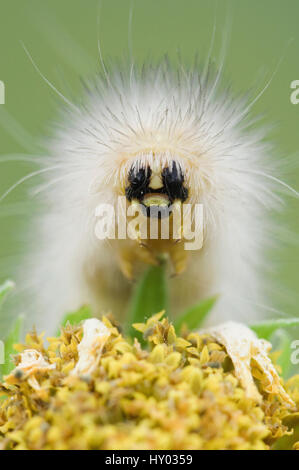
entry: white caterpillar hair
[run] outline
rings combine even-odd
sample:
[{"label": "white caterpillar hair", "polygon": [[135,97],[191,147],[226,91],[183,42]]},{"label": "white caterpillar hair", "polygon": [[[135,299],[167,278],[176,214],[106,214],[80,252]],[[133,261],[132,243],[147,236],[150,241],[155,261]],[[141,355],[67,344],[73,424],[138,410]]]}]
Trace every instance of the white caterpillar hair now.
[{"label": "white caterpillar hair", "polygon": [[127,250],[131,259],[137,258],[141,247],[134,241],[102,241],[95,238],[95,209],[101,202],[115,204],[119,195],[124,195],[129,170],[135,165],[151,166],[157,161],[162,169],[176,161],[182,170],[189,193],[189,204],[202,203],[204,208],[204,243],[201,250],[190,252],[185,272],[169,280],[171,291],[171,312],[176,313],[204,298],[218,293],[219,299],[209,318],[209,323],[234,319],[251,322],[262,313],[258,306],[264,303],[264,269],[266,247],[271,237],[267,213],[280,200],[274,190],[274,180],[267,176],[272,173],[271,148],[264,143],[264,134],[252,126],[250,111],[253,103],[244,98],[234,98],[228,90],[220,86],[219,74],[213,73],[209,66],[202,73],[197,65],[190,71],[173,67],[165,61],[156,66],[146,66],[139,70],[135,67],[125,72],[122,67],[116,68],[108,74],[99,75],[87,86],[82,103],[74,105],[69,102],[62,114],[52,139],[46,145],[49,156],[46,162],[43,185],[38,189],[44,200],[44,210],[30,230],[35,252],[30,253],[30,267],[26,269],[26,276],[33,280],[30,295],[37,303],[30,308],[30,324],[34,320],[38,327],[53,330],[62,315],[85,304],[91,304],[97,315],[108,310],[119,316],[125,311],[132,285],[120,270],[120,254]]}]

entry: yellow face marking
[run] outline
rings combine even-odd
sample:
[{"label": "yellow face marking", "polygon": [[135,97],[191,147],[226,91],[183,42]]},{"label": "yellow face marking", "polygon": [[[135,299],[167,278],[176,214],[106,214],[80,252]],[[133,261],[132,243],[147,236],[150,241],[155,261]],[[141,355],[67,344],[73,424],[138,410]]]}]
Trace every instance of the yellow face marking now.
[{"label": "yellow face marking", "polygon": [[169,204],[169,200],[167,196],[163,194],[148,194],[144,197],[143,202],[143,203],[146,207],[155,206],[168,206]]},{"label": "yellow face marking", "polygon": [[154,174],[151,176],[150,183],[150,188],[155,189],[159,189],[163,187],[163,183],[161,178],[161,174]]}]

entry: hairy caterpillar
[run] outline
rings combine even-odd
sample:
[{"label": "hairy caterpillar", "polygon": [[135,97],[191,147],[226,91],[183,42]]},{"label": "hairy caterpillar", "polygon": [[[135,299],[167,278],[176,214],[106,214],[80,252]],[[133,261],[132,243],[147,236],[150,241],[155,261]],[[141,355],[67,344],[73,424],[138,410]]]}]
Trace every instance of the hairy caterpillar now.
[{"label": "hairy caterpillar", "polygon": [[[32,307],[37,325],[51,329],[57,324],[61,314],[89,303],[97,314],[111,309],[118,316],[125,310],[132,286],[131,280],[149,263],[158,262],[160,255],[167,253],[172,271],[180,275],[170,278],[172,312],[179,312],[184,306],[218,293],[219,299],[210,317],[209,322],[232,319],[244,320],[259,315],[258,303],[262,302],[264,249],[268,234],[267,211],[278,204],[273,182],[269,175],[271,149],[263,142],[263,132],[251,129],[250,110],[254,102],[234,98],[229,91],[219,85],[220,73],[212,73],[211,67],[184,70],[182,66],[173,67],[166,61],[154,66],[113,68],[108,76],[107,71],[88,84],[81,104],[67,103],[54,136],[46,145],[50,157],[45,161],[44,182],[38,190],[45,204],[43,213],[35,222],[34,252],[30,254],[30,264],[27,268],[34,285],[32,297],[38,302]],[[147,197],[150,205],[179,202],[181,206],[202,204],[204,210],[203,245],[200,250],[188,252],[172,240],[157,240],[150,249],[138,240],[100,240],[95,237],[96,209],[102,202],[115,207],[119,196],[125,197],[128,206],[137,201],[145,206]]]}]

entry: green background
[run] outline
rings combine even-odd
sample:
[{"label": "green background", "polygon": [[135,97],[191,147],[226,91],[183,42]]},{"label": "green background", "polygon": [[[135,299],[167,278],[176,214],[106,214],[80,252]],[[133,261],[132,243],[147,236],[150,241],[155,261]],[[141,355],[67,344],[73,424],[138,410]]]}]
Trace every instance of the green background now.
[{"label": "green background", "polygon": [[[22,40],[45,76],[69,97],[80,92],[80,78],[92,75],[99,65],[97,37],[99,31],[103,58],[118,58],[128,54],[128,43],[131,43],[134,60],[141,63],[149,57],[158,59],[166,53],[175,61],[178,48],[184,61],[191,63],[196,53],[205,58],[209,50],[215,17],[217,21],[216,39],[212,57],[218,62],[224,32],[229,28],[229,37],[224,72],[236,92],[245,92],[249,89],[260,91],[283,59],[270,85],[253,109],[254,115],[264,112],[264,124],[272,126],[268,137],[274,142],[277,155],[286,161],[284,180],[299,190],[299,131],[299,107],[290,103],[290,83],[299,78],[299,0],[246,0],[216,1],[206,0],[102,0],[99,28],[97,22],[98,0],[0,0],[0,78],[6,85],[6,104],[0,107],[0,151],[2,158],[9,154],[32,153],[38,143],[48,132],[49,124],[57,113],[57,100],[55,94],[40,77],[30,62],[21,45]],[[279,246],[271,255],[278,268],[269,274],[274,278],[273,298],[275,307],[288,315],[298,315],[299,309],[298,269],[299,249],[297,238],[299,231],[298,213],[299,201],[288,197],[279,224],[287,233],[273,235]],[[10,266],[18,262],[19,256],[25,249],[22,228],[33,210],[34,200],[29,192],[30,183],[26,182],[13,191],[0,205],[0,281],[12,274]],[[19,161],[9,162],[1,161],[0,166],[0,194],[29,172],[37,169],[36,165]],[[133,13],[130,28],[130,9]],[[290,155],[293,163],[289,163]]]}]

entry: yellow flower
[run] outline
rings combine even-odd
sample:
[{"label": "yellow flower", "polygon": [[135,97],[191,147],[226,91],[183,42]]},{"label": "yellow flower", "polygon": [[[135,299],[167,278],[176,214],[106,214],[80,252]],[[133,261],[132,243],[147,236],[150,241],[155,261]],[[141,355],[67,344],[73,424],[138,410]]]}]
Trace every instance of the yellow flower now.
[{"label": "yellow flower", "polygon": [[297,405],[297,413],[277,398],[275,388],[271,388],[258,363],[254,364],[253,371],[257,384],[263,392],[263,402],[258,404],[248,397],[236,377],[232,362],[228,358],[225,348],[208,334],[186,333],[184,337],[178,337],[172,324],[160,312],[141,324],[135,325],[136,329],[143,333],[146,344],[143,348],[136,338],[133,344],[124,338],[107,318],[103,318],[104,330],[110,330],[100,347],[93,347],[92,337],[87,345],[90,349],[90,367],[81,369],[80,375],[73,373],[80,358],[80,344],[84,337],[83,326],[65,326],[58,338],[50,338],[46,349],[42,337],[33,332],[27,335],[26,344],[17,346],[20,356],[16,356],[16,365],[22,367],[22,354],[29,349],[35,349],[37,361],[30,373],[12,374],[13,379],[0,385],[0,394],[6,397],[0,401],[0,447],[7,449],[180,449],[265,449],[285,447],[299,449],[299,376],[293,378],[285,384],[285,388]]}]

